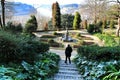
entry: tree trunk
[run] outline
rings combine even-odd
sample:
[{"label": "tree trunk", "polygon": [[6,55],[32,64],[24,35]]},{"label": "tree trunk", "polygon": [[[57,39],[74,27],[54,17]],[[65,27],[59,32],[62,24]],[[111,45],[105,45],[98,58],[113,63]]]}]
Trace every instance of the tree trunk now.
[{"label": "tree trunk", "polygon": [[5,0],[1,0],[2,12],[2,22],[4,28],[5,26]]},{"label": "tree trunk", "polygon": [[0,25],[2,29],[2,26],[1,15],[0,16]]},{"label": "tree trunk", "polygon": [[119,12],[120,6],[120,1],[118,0],[117,0],[118,6],[118,27],[116,32],[116,36],[119,37],[120,25],[120,10]]},{"label": "tree trunk", "polygon": [[116,36],[119,37],[120,25],[120,16],[118,19],[118,25],[116,33]]}]

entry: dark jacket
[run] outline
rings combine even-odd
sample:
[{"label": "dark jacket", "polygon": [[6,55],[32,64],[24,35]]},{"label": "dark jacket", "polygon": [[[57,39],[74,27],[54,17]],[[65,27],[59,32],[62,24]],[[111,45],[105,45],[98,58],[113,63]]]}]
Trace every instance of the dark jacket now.
[{"label": "dark jacket", "polygon": [[69,46],[65,49],[65,54],[67,57],[71,57],[72,48]]}]

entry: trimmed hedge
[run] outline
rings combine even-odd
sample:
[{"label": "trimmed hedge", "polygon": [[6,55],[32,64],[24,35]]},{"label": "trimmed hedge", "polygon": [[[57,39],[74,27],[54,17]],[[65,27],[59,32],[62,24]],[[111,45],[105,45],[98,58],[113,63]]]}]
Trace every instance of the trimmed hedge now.
[{"label": "trimmed hedge", "polygon": [[101,47],[94,45],[90,46],[82,46],[77,49],[78,54],[82,57],[85,57],[89,60],[95,60],[99,61],[103,60],[107,61],[106,60],[116,59],[114,60],[119,60],[120,58],[120,47],[115,46],[117,47]]}]

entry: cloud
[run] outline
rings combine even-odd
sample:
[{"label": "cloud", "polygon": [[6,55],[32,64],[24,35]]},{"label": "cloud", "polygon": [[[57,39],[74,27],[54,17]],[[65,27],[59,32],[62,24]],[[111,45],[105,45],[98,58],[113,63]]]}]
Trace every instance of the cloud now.
[{"label": "cloud", "polygon": [[42,4],[51,4],[57,1],[60,5],[67,4],[76,3],[80,4],[84,1],[82,0],[68,0],[70,1],[66,0],[13,0],[16,2],[21,2],[30,4],[34,5],[32,4],[37,4],[41,5]]}]

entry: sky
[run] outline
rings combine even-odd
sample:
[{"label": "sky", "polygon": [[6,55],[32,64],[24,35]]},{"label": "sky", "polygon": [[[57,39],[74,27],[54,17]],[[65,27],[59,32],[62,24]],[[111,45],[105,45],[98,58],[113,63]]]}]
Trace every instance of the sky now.
[{"label": "sky", "polygon": [[[10,1],[19,2],[26,3],[32,5],[37,8],[38,4],[39,6],[42,5],[51,5],[57,1],[59,4],[59,5],[72,4],[74,3],[81,4],[85,1],[83,0],[7,0],[5,1]],[[37,9],[38,12],[44,12],[43,16],[44,15],[52,16],[50,15],[52,14],[51,10],[46,9],[42,8]]]},{"label": "sky", "polygon": [[[84,0],[13,0],[16,2],[21,2],[29,4],[33,4],[31,5],[36,4],[40,4],[38,5],[45,4],[51,4],[57,1],[60,5],[64,4],[68,4],[75,3],[81,4]],[[11,0],[7,0],[9,1]]]}]

